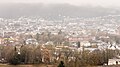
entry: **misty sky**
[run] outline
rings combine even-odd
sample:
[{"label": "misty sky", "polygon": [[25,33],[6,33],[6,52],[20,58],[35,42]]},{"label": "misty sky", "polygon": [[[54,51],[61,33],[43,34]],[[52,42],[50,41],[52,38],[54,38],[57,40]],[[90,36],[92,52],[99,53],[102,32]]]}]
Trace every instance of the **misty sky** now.
[{"label": "misty sky", "polygon": [[108,7],[115,6],[120,6],[119,2],[120,4],[120,0],[0,0],[0,3],[38,3],[51,4],[65,3],[67,3],[73,5],[80,5],[78,6],[82,5],[86,5],[99,6],[110,6]]}]

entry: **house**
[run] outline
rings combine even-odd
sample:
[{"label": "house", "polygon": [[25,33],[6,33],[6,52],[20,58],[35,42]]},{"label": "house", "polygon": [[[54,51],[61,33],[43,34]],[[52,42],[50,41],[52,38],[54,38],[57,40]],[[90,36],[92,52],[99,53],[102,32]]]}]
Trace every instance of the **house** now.
[{"label": "house", "polygon": [[29,44],[38,45],[38,43],[36,39],[27,39],[26,42],[26,44]]},{"label": "house", "polygon": [[91,46],[90,42],[88,41],[81,41],[80,44],[82,48],[82,46],[86,47]]},{"label": "house", "polygon": [[108,61],[108,65],[120,65],[120,59],[113,58],[115,59],[109,59]]},{"label": "house", "polygon": [[14,37],[16,34],[16,32],[9,31],[5,31],[4,33],[3,31],[3,36],[6,37]]}]

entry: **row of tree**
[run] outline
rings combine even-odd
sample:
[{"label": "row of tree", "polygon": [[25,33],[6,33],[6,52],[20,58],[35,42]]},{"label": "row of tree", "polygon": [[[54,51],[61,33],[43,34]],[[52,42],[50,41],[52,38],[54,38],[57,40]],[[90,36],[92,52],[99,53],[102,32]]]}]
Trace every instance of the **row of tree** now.
[{"label": "row of tree", "polygon": [[46,49],[42,49],[41,46],[35,46],[27,45],[23,45],[25,46],[20,46],[20,48],[18,48],[15,46],[0,46],[2,47],[0,51],[0,58],[3,60],[1,61],[5,60],[3,61],[11,64],[36,64],[46,62],[47,64],[50,60],[49,56],[50,58],[50,54],[48,50]]},{"label": "row of tree", "polygon": [[111,50],[107,49],[103,51],[97,50],[91,52],[87,50],[80,52],[72,53],[70,54],[75,55],[73,57],[75,58],[69,61],[70,60],[66,57],[64,61],[65,62],[65,66],[68,67],[80,67],[91,66],[95,66],[99,65],[108,64],[108,60],[113,58],[116,57],[117,54],[119,54],[119,50]]},{"label": "row of tree", "polygon": [[[18,48],[15,46],[0,46],[1,47],[0,50],[0,59],[5,62],[12,64],[39,64],[44,62],[45,63],[50,63],[51,58],[56,56],[53,55],[54,51],[57,51],[53,48],[55,47],[50,47],[50,46],[47,48],[42,48],[39,44],[38,46],[28,45],[23,45],[25,46],[20,46],[20,48]],[[116,57],[117,54],[120,54],[119,50],[110,50],[108,49],[104,50],[100,51],[102,50],[98,50],[90,51],[82,49],[84,50],[79,52],[76,50],[72,50],[68,48],[63,47],[62,50],[61,50],[57,52],[59,55],[57,57],[62,58],[62,60],[65,64],[66,67],[79,67],[83,66],[84,67],[90,65],[103,65],[104,63],[108,63],[108,59],[112,59],[110,58]],[[55,64],[59,62],[59,60],[58,61],[56,60],[57,58],[53,61],[54,63],[52,64]],[[55,62],[56,61],[58,62]]]}]

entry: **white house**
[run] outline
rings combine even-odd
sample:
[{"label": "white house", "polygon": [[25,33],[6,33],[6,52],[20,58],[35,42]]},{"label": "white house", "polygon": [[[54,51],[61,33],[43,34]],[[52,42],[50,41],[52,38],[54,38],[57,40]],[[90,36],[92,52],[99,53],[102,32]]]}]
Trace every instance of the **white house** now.
[{"label": "white house", "polygon": [[109,59],[108,61],[108,65],[120,65],[120,59]]}]

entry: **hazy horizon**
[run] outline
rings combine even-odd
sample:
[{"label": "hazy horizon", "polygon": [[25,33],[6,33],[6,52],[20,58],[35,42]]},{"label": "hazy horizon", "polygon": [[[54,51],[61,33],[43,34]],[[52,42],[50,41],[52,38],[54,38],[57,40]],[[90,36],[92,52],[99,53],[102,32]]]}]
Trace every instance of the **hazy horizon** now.
[{"label": "hazy horizon", "polygon": [[120,0],[0,0],[0,4],[9,3],[33,3],[31,4],[36,3],[50,4],[64,4],[64,3],[77,6],[85,6],[89,5],[92,6],[96,6],[109,7],[120,7],[120,3],[119,5],[120,1]]},{"label": "hazy horizon", "polygon": [[[9,17],[9,18],[21,16],[38,16],[52,18],[56,18],[60,15],[59,14],[64,16],[77,17],[93,17],[100,16],[111,15],[115,15],[120,14],[120,10],[119,6],[120,8],[119,0],[111,1],[113,0],[103,0],[105,1],[97,0],[73,0],[75,1],[71,0],[43,0],[45,1],[39,0],[0,0],[0,17]],[[113,4],[115,5],[112,5]]]}]

